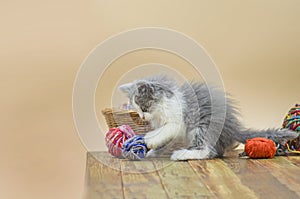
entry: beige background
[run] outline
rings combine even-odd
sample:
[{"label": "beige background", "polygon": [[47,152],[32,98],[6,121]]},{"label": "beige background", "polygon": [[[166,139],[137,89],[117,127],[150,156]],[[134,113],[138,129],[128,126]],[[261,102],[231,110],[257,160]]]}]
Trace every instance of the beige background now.
[{"label": "beige background", "polygon": [[[90,1],[44,0],[12,1],[0,0],[0,35],[0,77],[1,81],[0,126],[1,137],[0,192],[0,198],[58,199],[81,198],[84,190],[85,158],[86,152],[79,139],[73,123],[71,102],[72,88],[76,73],[80,65],[91,49],[108,37],[121,31],[142,26],[157,26],[175,29],[192,37],[204,46],[218,66],[226,88],[239,102],[246,125],[259,128],[270,127],[279,127],[287,110],[299,101],[300,49],[300,0],[257,0],[241,1],[237,0],[223,1],[163,1],[159,0],[145,1],[104,1],[96,0]],[[167,60],[164,64],[176,64],[180,68],[180,64],[168,55],[160,55],[155,52],[138,52],[120,59],[114,65],[120,67],[146,63],[154,59],[158,62],[161,58]],[[111,103],[107,96],[111,96],[111,87],[100,89],[108,78],[113,85],[121,74],[102,79],[96,97],[97,111]]]}]

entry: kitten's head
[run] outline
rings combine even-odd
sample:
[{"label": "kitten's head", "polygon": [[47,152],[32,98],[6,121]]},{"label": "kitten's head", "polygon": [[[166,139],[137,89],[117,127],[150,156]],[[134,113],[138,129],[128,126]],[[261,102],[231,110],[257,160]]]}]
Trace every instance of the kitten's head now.
[{"label": "kitten's head", "polygon": [[176,85],[175,81],[169,79],[165,76],[155,76],[153,77],[147,78],[135,81],[131,83],[124,84],[119,87],[120,90],[127,94],[128,98],[129,98],[131,103],[137,110],[141,117],[147,119],[146,114],[150,115],[158,109],[162,101],[167,98],[171,98],[174,94],[174,89],[176,89]]}]

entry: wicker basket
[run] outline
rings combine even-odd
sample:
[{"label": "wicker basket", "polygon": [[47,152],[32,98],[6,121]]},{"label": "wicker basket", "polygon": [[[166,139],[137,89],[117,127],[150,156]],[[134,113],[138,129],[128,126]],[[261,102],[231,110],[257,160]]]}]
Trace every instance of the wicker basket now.
[{"label": "wicker basket", "polygon": [[136,134],[143,135],[151,130],[150,124],[142,119],[140,118],[138,113],[134,111],[119,110],[115,110],[110,108],[105,108],[107,109],[102,110],[102,114],[103,114],[106,120],[106,122],[109,128],[116,127],[126,124],[130,126]]}]

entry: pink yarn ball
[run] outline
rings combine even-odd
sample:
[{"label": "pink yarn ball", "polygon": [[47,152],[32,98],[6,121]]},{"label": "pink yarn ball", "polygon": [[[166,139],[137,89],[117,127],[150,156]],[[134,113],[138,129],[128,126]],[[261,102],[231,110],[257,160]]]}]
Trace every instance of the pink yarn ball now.
[{"label": "pink yarn ball", "polygon": [[124,142],[128,139],[136,135],[129,125],[121,125],[123,126],[115,127],[111,128],[106,134],[105,141],[106,139],[106,145],[110,154],[116,157],[123,157],[122,154],[122,147]]}]

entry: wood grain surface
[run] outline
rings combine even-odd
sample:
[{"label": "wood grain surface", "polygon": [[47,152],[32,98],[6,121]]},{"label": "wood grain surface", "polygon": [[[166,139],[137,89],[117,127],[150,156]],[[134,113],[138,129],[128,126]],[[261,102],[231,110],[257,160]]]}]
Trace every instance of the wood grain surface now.
[{"label": "wood grain surface", "polygon": [[86,180],[86,199],[111,199],[109,198],[123,199],[156,198],[154,199],[175,198],[245,198],[249,199],[270,198],[274,199],[279,198],[286,198],[293,199],[300,198],[300,156],[276,157],[272,159],[247,159],[238,157],[238,152],[230,154],[229,157],[225,157],[221,159],[205,160],[175,161],[171,161],[165,158],[155,159],[149,159],[141,161],[133,161],[114,158],[106,152],[88,152],[87,157]]}]

